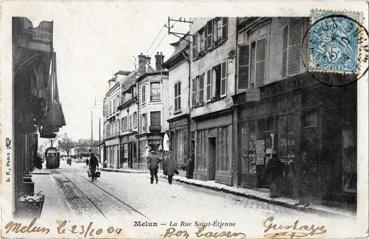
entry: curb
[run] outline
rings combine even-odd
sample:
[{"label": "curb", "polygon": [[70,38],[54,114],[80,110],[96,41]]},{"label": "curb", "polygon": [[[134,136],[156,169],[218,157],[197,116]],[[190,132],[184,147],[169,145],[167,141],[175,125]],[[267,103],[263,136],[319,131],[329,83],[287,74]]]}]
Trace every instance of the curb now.
[{"label": "curb", "polygon": [[[306,208],[297,206],[294,204],[289,203],[273,199],[250,194],[231,190],[227,188],[220,186],[219,187],[215,186],[207,185],[197,182],[184,180],[175,176],[172,180],[178,182],[196,186],[217,191],[221,191],[227,193],[239,196],[241,196],[260,201],[296,210],[309,213],[316,214],[344,217],[355,218],[357,214],[349,212],[339,212],[331,210],[327,208],[322,208],[310,207]],[[137,171],[117,169],[106,169],[107,168],[100,170],[105,171],[124,173],[137,173],[141,174],[145,173],[149,173],[149,171],[145,171],[143,170]],[[167,179],[167,176],[160,174],[159,177]]]}]

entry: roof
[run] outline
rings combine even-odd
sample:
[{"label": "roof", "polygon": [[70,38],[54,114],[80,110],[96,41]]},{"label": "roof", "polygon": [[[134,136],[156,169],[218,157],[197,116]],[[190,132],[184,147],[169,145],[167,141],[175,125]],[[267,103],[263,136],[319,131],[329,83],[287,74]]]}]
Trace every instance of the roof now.
[{"label": "roof", "polygon": [[117,72],[113,74],[115,75],[119,75],[117,74],[122,75],[128,75],[132,72],[128,71],[124,71],[120,70]]},{"label": "roof", "polygon": [[152,72],[148,72],[143,74],[137,78],[137,81],[141,81],[142,80],[148,76],[157,75],[168,75],[169,72],[167,70],[163,69],[163,70]]},{"label": "roof", "polygon": [[[163,63],[163,66],[167,68],[169,68],[173,66],[181,60],[185,59],[184,58],[183,53],[185,53],[188,55],[189,55],[190,39],[189,33],[185,33],[187,34],[178,41],[170,44],[174,47],[175,47],[173,54],[168,58],[168,60]],[[181,59],[176,59],[179,57],[181,57]]]}]

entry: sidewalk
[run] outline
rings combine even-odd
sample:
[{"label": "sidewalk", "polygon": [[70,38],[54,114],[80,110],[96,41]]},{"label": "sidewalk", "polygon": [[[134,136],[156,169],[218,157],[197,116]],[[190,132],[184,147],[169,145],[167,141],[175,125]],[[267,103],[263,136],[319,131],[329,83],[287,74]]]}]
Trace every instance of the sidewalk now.
[{"label": "sidewalk", "polygon": [[[205,181],[193,179],[187,179],[184,175],[180,174],[181,175],[175,175],[173,179],[175,181],[205,188],[232,194],[262,201],[277,205],[278,205],[310,213],[316,213],[326,215],[330,215],[344,217],[355,217],[356,213],[352,211],[344,209],[319,205],[311,205],[310,207],[306,208],[302,206],[296,206],[298,200],[290,198],[285,197],[271,198],[268,190],[253,189],[236,187],[229,186],[214,182],[215,181]],[[102,171],[116,172],[125,173],[142,173],[149,174],[149,170],[122,169],[101,168]],[[159,176],[162,178],[167,178],[167,176],[160,174]]]}]

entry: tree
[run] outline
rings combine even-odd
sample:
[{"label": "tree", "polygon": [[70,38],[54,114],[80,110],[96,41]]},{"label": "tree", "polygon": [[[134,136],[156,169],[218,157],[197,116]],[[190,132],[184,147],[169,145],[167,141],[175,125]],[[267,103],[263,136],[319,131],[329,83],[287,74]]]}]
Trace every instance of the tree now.
[{"label": "tree", "polygon": [[64,137],[63,139],[58,141],[58,145],[60,149],[66,151],[67,155],[69,155],[70,151],[75,145],[75,144],[72,139],[68,138],[69,137]]}]

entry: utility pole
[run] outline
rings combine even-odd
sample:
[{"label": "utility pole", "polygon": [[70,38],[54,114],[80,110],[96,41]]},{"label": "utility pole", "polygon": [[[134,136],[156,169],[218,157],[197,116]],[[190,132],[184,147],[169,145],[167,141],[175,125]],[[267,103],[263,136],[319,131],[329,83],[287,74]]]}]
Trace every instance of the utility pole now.
[{"label": "utility pole", "polygon": [[91,149],[92,151],[93,141],[93,110],[91,110]]},{"label": "utility pole", "polygon": [[[174,27],[174,24],[179,22],[180,23],[186,23],[191,24],[194,22],[190,21],[186,20],[186,19],[181,17],[178,19],[176,19],[168,17],[168,23],[164,25],[168,30],[168,35],[173,35],[179,38],[182,38],[187,35],[192,36],[191,34],[176,32],[170,30]],[[182,39],[186,41],[190,43],[192,42],[184,38],[185,39]],[[172,25],[171,26],[171,22],[176,22]]]}]

